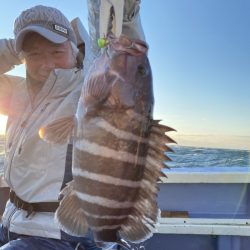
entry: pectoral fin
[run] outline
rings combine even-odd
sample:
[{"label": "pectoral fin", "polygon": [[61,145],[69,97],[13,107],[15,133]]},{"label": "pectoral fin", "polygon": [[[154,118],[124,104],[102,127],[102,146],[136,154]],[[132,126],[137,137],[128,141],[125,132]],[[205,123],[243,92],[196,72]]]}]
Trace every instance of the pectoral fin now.
[{"label": "pectoral fin", "polygon": [[67,143],[70,139],[71,135],[72,136],[75,125],[75,116],[69,116],[71,117],[67,117],[61,118],[41,128],[40,127],[39,134],[40,138],[47,142],[53,143],[56,144],[62,144]]}]

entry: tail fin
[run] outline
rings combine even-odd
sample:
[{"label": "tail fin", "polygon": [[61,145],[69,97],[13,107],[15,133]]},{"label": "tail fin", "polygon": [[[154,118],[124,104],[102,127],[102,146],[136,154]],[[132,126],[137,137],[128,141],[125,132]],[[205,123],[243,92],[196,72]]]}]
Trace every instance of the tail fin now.
[{"label": "tail fin", "polygon": [[59,225],[60,228],[65,232],[71,235],[78,236],[83,236],[87,234],[88,230],[88,225],[85,216],[84,212],[81,207],[78,198],[75,193],[75,192],[72,187],[72,181],[71,184],[64,189],[62,193],[64,196],[61,202],[59,207],[56,212],[55,216],[55,220]]},{"label": "tail fin", "polygon": [[40,138],[44,140],[45,141],[57,144],[63,144],[69,141],[70,138],[73,132],[73,130],[75,126],[75,117],[73,116],[69,116],[71,117],[66,117],[59,119],[44,127],[40,128],[39,133]]},{"label": "tail fin", "polygon": [[155,228],[155,224],[159,216],[159,210],[157,205],[156,198],[158,190],[157,181],[161,175],[161,171],[164,166],[163,160],[170,160],[168,157],[164,156],[165,151],[173,151],[164,144],[171,142],[172,143],[176,142],[169,137],[165,135],[165,132],[174,131],[172,128],[159,124],[159,121],[152,120],[149,133],[149,145],[148,152],[144,169],[144,172],[137,200],[135,204],[133,213],[122,227],[119,233],[122,238],[129,241],[138,243],[143,241],[151,237]]}]

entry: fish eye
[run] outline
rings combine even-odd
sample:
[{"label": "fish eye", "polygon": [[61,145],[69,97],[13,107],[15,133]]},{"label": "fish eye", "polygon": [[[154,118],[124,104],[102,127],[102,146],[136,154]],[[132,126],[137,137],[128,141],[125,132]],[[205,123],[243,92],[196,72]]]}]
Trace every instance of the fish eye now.
[{"label": "fish eye", "polygon": [[139,65],[137,69],[138,73],[142,76],[146,76],[147,74],[147,68],[146,70],[145,66],[141,65]]}]

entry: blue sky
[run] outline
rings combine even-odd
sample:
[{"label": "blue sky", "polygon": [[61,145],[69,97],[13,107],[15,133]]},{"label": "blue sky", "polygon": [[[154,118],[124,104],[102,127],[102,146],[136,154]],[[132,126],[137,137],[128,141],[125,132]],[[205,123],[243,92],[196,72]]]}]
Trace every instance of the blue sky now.
[{"label": "blue sky", "polygon": [[[155,102],[155,118],[163,119],[163,122],[177,129],[179,138],[192,135],[203,136],[211,135],[219,137],[232,136],[244,137],[244,142],[250,147],[250,114],[249,110],[250,104],[250,13],[250,1],[246,0],[158,0],[154,1],[142,0],[141,9],[141,17],[147,41],[150,47],[149,56],[153,71]],[[39,4],[57,7],[71,20],[78,15],[87,27],[87,19],[86,0],[79,1],[57,0],[38,1],[32,0],[12,0],[11,2],[3,0],[0,11],[1,20],[0,25],[1,38],[13,37],[12,32],[14,18],[24,9]],[[17,69],[12,74],[23,74],[23,69]]]}]

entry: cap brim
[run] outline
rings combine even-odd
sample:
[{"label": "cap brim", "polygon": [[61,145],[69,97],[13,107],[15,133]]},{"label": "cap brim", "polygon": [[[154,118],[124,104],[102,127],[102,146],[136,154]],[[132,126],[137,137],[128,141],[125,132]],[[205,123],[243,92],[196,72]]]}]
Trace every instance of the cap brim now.
[{"label": "cap brim", "polygon": [[43,27],[34,25],[31,25],[21,30],[17,35],[15,39],[15,49],[18,54],[22,49],[23,40],[26,34],[30,32],[35,32],[39,34],[44,37],[50,41],[54,43],[59,43],[57,44],[63,43],[69,39],[65,37]]}]

